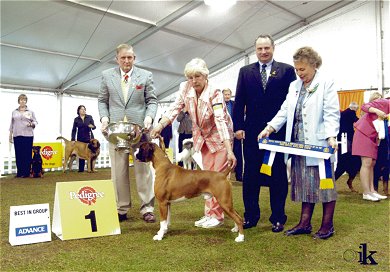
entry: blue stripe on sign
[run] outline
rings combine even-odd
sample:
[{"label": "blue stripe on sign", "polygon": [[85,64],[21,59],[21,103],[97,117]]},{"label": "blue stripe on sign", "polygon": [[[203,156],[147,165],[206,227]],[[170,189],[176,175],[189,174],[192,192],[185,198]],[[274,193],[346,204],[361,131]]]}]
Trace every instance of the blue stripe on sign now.
[{"label": "blue stripe on sign", "polygon": [[46,233],[48,232],[48,228],[47,225],[40,225],[38,226],[32,226],[17,228],[15,229],[17,238],[19,236],[21,236],[32,235]]},{"label": "blue stripe on sign", "polygon": [[326,159],[325,161],[324,159],[325,169],[326,178],[330,178],[331,180],[332,176],[332,169],[330,159]]}]

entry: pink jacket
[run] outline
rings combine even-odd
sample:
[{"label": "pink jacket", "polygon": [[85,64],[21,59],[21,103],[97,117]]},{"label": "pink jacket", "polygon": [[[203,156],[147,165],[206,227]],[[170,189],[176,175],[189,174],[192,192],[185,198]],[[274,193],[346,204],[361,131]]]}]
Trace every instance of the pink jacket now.
[{"label": "pink jacket", "polygon": [[212,154],[213,153],[224,148],[223,141],[226,140],[233,140],[233,124],[230,116],[227,111],[222,92],[207,85],[198,100],[197,98],[195,90],[187,84],[189,82],[184,82],[180,84],[180,88],[176,100],[164,114],[172,122],[183,109],[186,106],[192,121],[192,132],[195,151],[199,151],[205,143]]},{"label": "pink jacket", "polygon": [[372,122],[378,118],[376,114],[374,113],[369,113],[368,111],[370,107],[374,107],[388,114],[390,113],[390,100],[388,99],[380,98],[382,99],[377,99],[371,102],[363,104],[361,108],[365,113],[354,125],[355,128],[367,136],[371,138],[371,137],[375,137],[377,136],[377,132]]}]

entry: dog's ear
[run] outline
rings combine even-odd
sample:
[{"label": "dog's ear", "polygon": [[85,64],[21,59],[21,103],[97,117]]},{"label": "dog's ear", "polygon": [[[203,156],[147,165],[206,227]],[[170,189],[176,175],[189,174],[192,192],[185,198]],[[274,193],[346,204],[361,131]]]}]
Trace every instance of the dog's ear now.
[{"label": "dog's ear", "polygon": [[97,149],[98,148],[100,148],[100,142],[99,141],[95,139]]}]

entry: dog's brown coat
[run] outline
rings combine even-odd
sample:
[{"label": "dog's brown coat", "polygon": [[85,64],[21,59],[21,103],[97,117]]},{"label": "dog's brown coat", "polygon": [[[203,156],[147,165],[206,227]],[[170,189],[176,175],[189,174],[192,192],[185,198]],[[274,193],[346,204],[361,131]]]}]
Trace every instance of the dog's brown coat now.
[{"label": "dog's brown coat", "polygon": [[151,161],[156,171],[156,175],[154,188],[155,192],[155,196],[159,204],[160,216],[160,221],[167,221],[168,213],[168,208],[171,202],[184,197],[188,199],[207,193],[214,196],[226,214],[232,218],[238,227],[239,233],[243,235],[243,221],[241,217],[233,207],[232,187],[231,182],[226,178],[231,169],[228,169],[222,173],[213,171],[191,170],[184,169],[176,165],[172,164],[162,149],[154,143],[142,143],[136,156],[140,161],[147,162]]},{"label": "dog's brown coat", "polygon": [[69,170],[72,170],[73,158],[73,154],[82,159],[87,160],[87,166],[88,172],[95,172],[95,166],[96,160],[100,153],[100,142],[96,139],[91,139],[89,143],[85,143],[78,141],[70,141],[60,135],[56,140],[64,139],[65,147],[65,153],[63,163],[63,172],[67,171],[66,170],[66,164],[68,164]]}]

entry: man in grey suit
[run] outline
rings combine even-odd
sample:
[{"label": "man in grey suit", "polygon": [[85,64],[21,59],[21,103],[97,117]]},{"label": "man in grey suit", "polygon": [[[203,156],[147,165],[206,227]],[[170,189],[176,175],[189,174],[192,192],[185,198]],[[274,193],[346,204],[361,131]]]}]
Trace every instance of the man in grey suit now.
[{"label": "man in grey suit", "polygon": [[[126,120],[131,123],[136,124],[149,130],[155,117],[157,109],[157,101],[152,73],[134,66],[135,56],[133,48],[126,44],[120,44],[116,50],[116,60],[119,65],[119,67],[106,70],[102,72],[102,79],[100,91],[98,98],[98,106],[100,118],[102,125],[102,132],[106,131],[107,127],[110,122],[116,122]],[[109,142],[109,152],[111,160],[111,175],[116,191],[117,206],[119,221],[123,221],[127,219],[127,213],[131,205],[129,174],[129,154],[115,150],[115,145]],[[154,178],[151,170],[149,164],[136,161],[134,153],[131,153],[134,163],[135,176],[138,194],[141,201],[141,205],[140,212],[146,222],[151,223],[155,222],[154,209]]]}]

